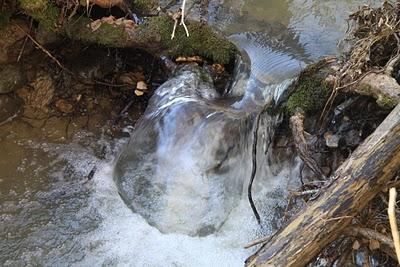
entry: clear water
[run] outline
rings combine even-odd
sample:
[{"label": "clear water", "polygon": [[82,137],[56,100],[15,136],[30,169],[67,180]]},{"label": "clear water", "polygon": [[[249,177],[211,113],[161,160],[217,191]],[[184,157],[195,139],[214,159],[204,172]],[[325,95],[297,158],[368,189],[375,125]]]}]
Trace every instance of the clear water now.
[{"label": "clear water", "polygon": [[[126,144],[128,138],[110,139],[101,130],[77,130],[71,139],[65,140],[65,121],[51,122],[44,128],[33,128],[18,121],[0,127],[0,265],[5,266],[156,266],[242,266],[244,261],[253,251],[243,249],[244,245],[252,239],[271,232],[281,223],[286,206],[287,188],[296,188],[298,167],[296,159],[288,152],[269,151],[269,156],[259,162],[259,174],[254,188],[256,203],[262,214],[264,225],[260,228],[253,217],[245,194],[238,201],[219,230],[211,235],[199,237],[175,233],[166,234],[149,225],[145,219],[130,210],[120,196],[113,178],[114,160],[118,153]],[[364,1],[321,1],[301,0],[285,1],[281,0],[271,1],[252,0],[244,1],[226,0],[223,6],[213,11],[212,22],[238,44],[246,55],[251,70],[250,78],[238,83],[233,93],[238,95],[248,93],[238,107],[242,108],[260,92],[265,95],[275,94],[283,86],[307,63],[324,55],[337,53],[336,44],[348,26],[344,21],[348,13]],[[87,181],[87,176],[96,165],[97,170],[92,180]],[[266,144],[260,143],[259,156],[266,151]],[[100,117],[92,121],[104,124],[105,118]],[[270,122],[265,121],[261,129],[269,128]],[[105,150],[106,157],[101,156]]]}]

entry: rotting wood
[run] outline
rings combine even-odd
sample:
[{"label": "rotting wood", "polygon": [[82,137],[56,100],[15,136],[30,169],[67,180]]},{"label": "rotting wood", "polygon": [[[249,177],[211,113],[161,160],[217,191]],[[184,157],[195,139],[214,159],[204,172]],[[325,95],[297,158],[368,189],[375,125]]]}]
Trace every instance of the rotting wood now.
[{"label": "rotting wood", "polygon": [[349,159],[345,161],[332,177],[333,183],[326,188],[321,196],[298,213],[287,226],[274,235],[272,239],[262,246],[260,250],[246,261],[246,266],[306,266],[324,247],[337,238],[350,223],[353,217],[357,215],[381,190],[400,168],[400,105],[397,105],[379,127],[357,148]]}]

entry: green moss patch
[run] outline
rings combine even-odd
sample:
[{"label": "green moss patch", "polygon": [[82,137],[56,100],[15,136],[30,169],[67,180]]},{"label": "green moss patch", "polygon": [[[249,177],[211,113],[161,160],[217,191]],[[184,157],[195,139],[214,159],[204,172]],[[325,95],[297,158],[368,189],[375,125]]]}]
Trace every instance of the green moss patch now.
[{"label": "green moss patch", "polygon": [[59,17],[60,12],[59,8],[45,0],[21,0],[20,3],[21,7],[25,12],[25,13],[41,23],[45,27],[50,30],[56,30],[57,26],[57,22]]},{"label": "green moss patch", "polygon": [[317,75],[322,66],[320,62],[315,64],[311,65],[305,70],[301,74],[297,83],[294,91],[289,97],[286,104],[286,111],[289,116],[294,114],[296,108],[300,108],[307,114],[311,114],[321,112],[324,106],[332,91],[332,87],[329,85],[321,78]]},{"label": "green moss patch", "polygon": [[190,36],[187,37],[184,29],[182,26],[178,25],[175,35],[175,39],[171,40],[171,34],[173,29],[174,21],[170,18],[166,16],[153,17],[146,24],[141,25],[143,34],[139,36],[141,38],[140,42],[148,45],[149,42],[156,40],[164,46],[170,56],[185,56],[198,55],[212,60],[219,63],[226,64],[232,60],[236,52],[236,49],[234,45],[219,35],[210,27],[202,23],[196,22],[187,23]]}]

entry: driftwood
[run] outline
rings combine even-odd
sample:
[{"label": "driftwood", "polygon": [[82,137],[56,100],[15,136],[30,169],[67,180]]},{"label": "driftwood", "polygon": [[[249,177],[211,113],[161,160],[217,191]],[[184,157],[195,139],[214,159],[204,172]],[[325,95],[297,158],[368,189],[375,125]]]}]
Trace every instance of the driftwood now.
[{"label": "driftwood", "polygon": [[345,161],[332,177],[332,183],[318,199],[312,202],[294,217],[290,223],[265,244],[261,248],[258,252],[245,261],[247,266],[304,266],[317,256],[324,247],[337,238],[350,223],[352,219],[365,207],[370,200],[385,187],[387,182],[393,177],[400,168],[400,105],[398,105],[388,116],[380,126],[358,148],[349,159]]}]

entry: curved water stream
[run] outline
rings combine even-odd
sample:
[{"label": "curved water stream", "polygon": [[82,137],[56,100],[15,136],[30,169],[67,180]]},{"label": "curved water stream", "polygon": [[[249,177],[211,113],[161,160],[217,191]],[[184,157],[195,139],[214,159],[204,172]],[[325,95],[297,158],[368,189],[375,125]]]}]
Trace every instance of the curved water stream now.
[{"label": "curved water stream", "polygon": [[[273,231],[280,224],[289,188],[294,188],[297,183],[297,160],[287,154],[268,151],[269,156],[263,156],[267,151],[268,135],[273,134],[273,127],[278,118],[267,116],[262,120],[260,135],[262,141],[259,147],[259,168],[254,189],[256,201],[264,221],[262,229],[256,224],[245,194],[239,196],[249,177],[251,161],[248,145],[251,141],[252,120],[254,116],[254,107],[260,107],[269,98],[278,99],[281,93],[300,70],[308,63],[323,55],[336,53],[336,43],[346,28],[344,21],[348,11],[354,9],[360,1],[320,1],[312,0],[270,1],[254,0],[244,1],[226,0],[224,5],[213,8],[210,13],[212,23],[231,38],[243,52],[244,63],[238,66],[237,78],[228,96],[235,100],[224,104],[212,102],[220,99],[211,91],[206,95],[190,92],[190,96],[168,92],[172,99],[162,99],[162,89],[148,109],[149,120],[156,120],[164,110],[162,131],[153,131],[156,140],[147,128],[143,128],[149,146],[134,146],[139,150],[153,147],[167,156],[158,160],[158,174],[169,172],[169,177],[187,177],[188,190],[177,189],[171,196],[177,195],[182,198],[159,201],[157,203],[168,203],[172,209],[149,207],[153,214],[133,213],[120,196],[121,190],[113,180],[115,157],[121,149],[126,149],[127,137],[111,141],[101,132],[79,131],[68,143],[60,138],[60,132],[49,133],[47,139],[42,139],[42,133],[18,124],[2,128],[0,139],[1,152],[0,161],[0,266],[70,265],[84,266],[242,266],[244,260],[251,252],[243,249],[243,245],[253,238]],[[218,186],[193,195],[192,186],[205,186],[195,177],[205,169],[209,169],[225,179],[222,186],[231,188],[233,193],[225,200],[219,198]],[[154,165],[139,164],[151,162],[155,151],[144,151],[140,155],[150,157],[145,159],[130,157],[129,161],[138,163],[133,172],[142,170],[147,177]],[[190,82],[183,87],[175,86],[197,71],[192,70],[170,87],[196,89],[197,83]],[[176,105],[174,109],[164,109],[165,105],[170,105],[182,98],[195,105]],[[98,171],[92,181],[86,183],[84,178],[95,165]],[[219,159],[217,151],[208,151],[220,146],[222,142],[227,144]],[[183,212],[194,220],[175,222]],[[190,112],[197,115],[186,121],[180,112]],[[106,150],[106,159],[98,159],[104,146]],[[177,212],[175,216],[159,213],[164,210]],[[211,178],[211,184],[219,184],[221,180]],[[181,200],[194,202],[179,206]],[[204,223],[204,214],[211,214]],[[228,171],[221,172],[225,163]],[[156,124],[145,122],[151,128]],[[159,144],[150,144],[158,139]],[[222,164],[215,168],[216,161]],[[165,225],[158,224],[161,218]]]}]

